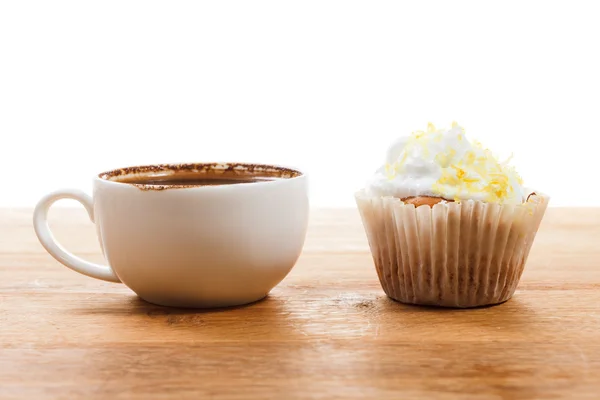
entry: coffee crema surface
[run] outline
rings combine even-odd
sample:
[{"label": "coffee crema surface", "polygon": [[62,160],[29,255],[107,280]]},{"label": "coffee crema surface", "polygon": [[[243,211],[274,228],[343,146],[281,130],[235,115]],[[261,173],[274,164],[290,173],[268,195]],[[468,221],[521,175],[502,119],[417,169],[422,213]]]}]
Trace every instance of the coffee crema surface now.
[{"label": "coffee crema surface", "polygon": [[217,175],[201,173],[184,173],[181,172],[168,175],[151,175],[145,176],[127,175],[115,179],[115,181],[125,183],[140,185],[182,186],[204,186],[227,185],[246,183],[261,182],[277,180],[284,178],[250,176],[246,177]]},{"label": "coffee crema surface", "polygon": [[134,185],[146,189],[160,189],[189,187],[235,185],[234,184],[266,182],[292,178],[303,175],[298,171],[282,167],[264,165],[235,163],[236,164],[191,164],[159,165],[136,167],[132,167],[110,171],[99,175],[101,179]]}]

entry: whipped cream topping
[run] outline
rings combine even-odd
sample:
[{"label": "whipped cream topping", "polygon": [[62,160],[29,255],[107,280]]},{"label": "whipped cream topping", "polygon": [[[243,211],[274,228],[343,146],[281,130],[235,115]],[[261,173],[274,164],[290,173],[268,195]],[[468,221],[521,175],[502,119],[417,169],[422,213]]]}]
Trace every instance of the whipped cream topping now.
[{"label": "whipped cream topping", "polygon": [[400,138],[388,149],[385,163],[369,181],[366,188],[368,193],[375,196],[392,196],[400,198],[415,196],[432,196],[456,201],[473,199],[481,201],[511,204],[524,203],[526,195],[522,180],[508,161],[500,162],[490,150],[484,148],[479,142],[470,140],[466,137],[464,129],[454,122],[450,130],[438,130],[430,123],[426,131],[415,131],[410,136]]}]

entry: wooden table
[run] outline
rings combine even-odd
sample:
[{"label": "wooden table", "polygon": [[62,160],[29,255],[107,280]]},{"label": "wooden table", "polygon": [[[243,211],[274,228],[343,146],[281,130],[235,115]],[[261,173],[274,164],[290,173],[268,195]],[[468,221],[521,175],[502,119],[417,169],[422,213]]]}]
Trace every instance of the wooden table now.
[{"label": "wooden table", "polygon": [[[142,302],[124,286],[90,279],[59,265],[41,248],[32,230],[30,210],[0,210],[0,399],[91,398],[219,398],[236,399],[255,398],[372,399],[429,398],[452,399],[600,398],[600,209],[549,209],[542,225],[515,298],[500,306],[470,310],[447,310],[402,305],[386,298],[379,285],[356,210],[314,211],[304,253],[292,273],[263,301],[250,306],[227,310],[195,311],[165,308]],[[51,224],[64,246],[93,261],[102,261],[92,225],[81,210],[60,209],[51,211]]]}]

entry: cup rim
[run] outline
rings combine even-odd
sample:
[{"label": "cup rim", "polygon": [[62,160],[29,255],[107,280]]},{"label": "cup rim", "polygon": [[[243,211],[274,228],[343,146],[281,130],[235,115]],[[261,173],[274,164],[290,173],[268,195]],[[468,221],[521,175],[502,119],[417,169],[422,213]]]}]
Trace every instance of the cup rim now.
[{"label": "cup rim", "polygon": [[277,164],[256,163],[246,162],[188,162],[184,163],[162,163],[131,166],[113,169],[97,174],[95,179],[101,182],[123,186],[134,187],[144,190],[159,191],[170,189],[191,189],[216,190],[233,186],[231,185],[163,185],[125,182],[110,178],[126,175],[141,175],[163,171],[175,173],[179,171],[204,172],[211,170],[217,171],[228,172],[266,177],[270,176],[283,178],[283,179],[259,181],[250,181],[246,183],[237,183],[235,187],[251,185],[269,185],[280,184],[284,182],[297,180],[306,177],[306,173],[295,167]]}]

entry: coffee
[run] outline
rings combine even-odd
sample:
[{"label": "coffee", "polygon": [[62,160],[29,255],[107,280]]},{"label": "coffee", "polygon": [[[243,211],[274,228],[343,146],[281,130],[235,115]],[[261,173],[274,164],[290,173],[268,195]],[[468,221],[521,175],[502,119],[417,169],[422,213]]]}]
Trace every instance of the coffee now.
[{"label": "coffee", "polygon": [[277,177],[267,177],[248,175],[236,175],[223,173],[218,175],[214,173],[194,172],[175,172],[177,173],[165,174],[131,175],[120,176],[113,180],[119,182],[140,185],[173,186],[213,186],[272,181],[282,179]]},{"label": "coffee", "polygon": [[164,190],[170,188],[182,188],[204,186],[213,186],[232,185],[244,183],[253,183],[274,181],[294,178],[303,175],[296,170],[283,167],[256,164],[234,163],[196,163],[194,164],[163,164],[119,169],[99,174],[99,178],[110,181],[131,184],[143,190]]}]

